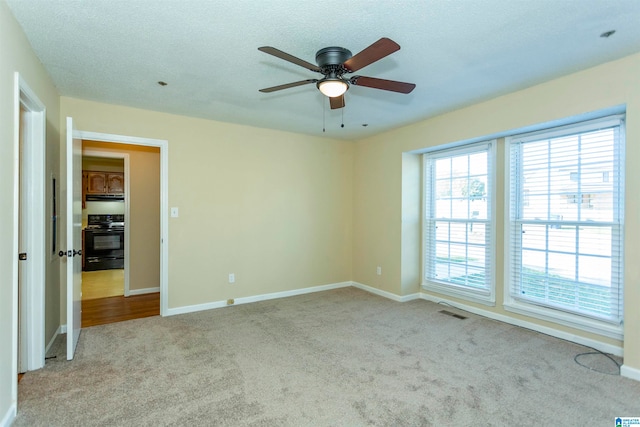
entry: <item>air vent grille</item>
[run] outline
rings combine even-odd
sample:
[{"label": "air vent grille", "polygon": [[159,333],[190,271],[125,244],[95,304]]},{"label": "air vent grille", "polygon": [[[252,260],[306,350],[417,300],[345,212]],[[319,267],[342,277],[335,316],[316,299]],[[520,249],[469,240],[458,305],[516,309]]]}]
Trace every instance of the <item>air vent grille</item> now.
[{"label": "air vent grille", "polygon": [[441,310],[438,312],[461,320],[467,319],[467,317],[447,310]]}]

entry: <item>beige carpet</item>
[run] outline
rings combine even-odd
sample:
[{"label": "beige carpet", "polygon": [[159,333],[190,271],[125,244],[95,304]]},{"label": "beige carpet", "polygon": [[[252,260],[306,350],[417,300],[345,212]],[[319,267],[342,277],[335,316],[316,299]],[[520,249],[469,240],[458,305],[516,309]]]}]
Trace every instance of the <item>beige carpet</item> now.
[{"label": "beige carpet", "polygon": [[[616,416],[640,416],[640,382],[597,371],[617,373],[617,365],[602,355],[582,355],[579,362],[599,371],[581,367],[573,359],[588,348],[421,300],[401,304],[351,288],[337,290],[165,318],[154,317],[83,329],[74,362],[66,362],[60,343],[57,358],[48,360],[44,369],[27,373],[19,386],[19,408],[15,426],[113,426],[212,425],[235,426],[342,426],[515,425],[612,426]],[[442,309],[469,316],[463,320],[438,312]]]}]

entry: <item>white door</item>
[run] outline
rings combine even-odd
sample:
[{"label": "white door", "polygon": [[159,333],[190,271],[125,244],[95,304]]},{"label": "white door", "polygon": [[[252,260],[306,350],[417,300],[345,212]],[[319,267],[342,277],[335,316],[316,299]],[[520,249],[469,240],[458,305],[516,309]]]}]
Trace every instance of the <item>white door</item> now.
[{"label": "white door", "polygon": [[67,142],[66,146],[67,184],[67,191],[66,222],[67,234],[66,238],[67,244],[67,354],[67,360],[73,359],[76,347],[79,339],[81,328],[81,309],[82,259],[81,255],[82,245],[82,186],[82,141],[73,137],[74,131],[72,118],[67,116]]}]

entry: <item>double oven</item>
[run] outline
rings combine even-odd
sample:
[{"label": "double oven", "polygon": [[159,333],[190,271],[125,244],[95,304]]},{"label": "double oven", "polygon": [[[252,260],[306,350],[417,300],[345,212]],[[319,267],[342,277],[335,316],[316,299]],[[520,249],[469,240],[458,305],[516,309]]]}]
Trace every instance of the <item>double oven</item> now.
[{"label": "double oven", "polygon": [[107,214],[105,215],[88,215],[88,220],[84,235],[84,253],[85,255],[84,270],[89,271],[113,269],[120,269],[124,268],[124,214]]}]

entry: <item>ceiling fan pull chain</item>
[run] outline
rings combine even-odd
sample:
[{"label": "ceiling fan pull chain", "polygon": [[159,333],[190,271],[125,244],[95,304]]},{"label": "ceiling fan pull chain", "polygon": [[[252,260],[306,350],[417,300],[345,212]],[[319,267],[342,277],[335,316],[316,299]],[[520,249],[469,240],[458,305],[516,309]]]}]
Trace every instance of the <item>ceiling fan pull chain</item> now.
[{"label": "ceiling fan pull chain", "polygon": [[[325,132],[326,118],[325,107],[324,105],[325,101],[324,98],[322,102],[323,120],[323,133]],[[327,97],[322,97],[325,98]]]},{"label": "ceiling fan pull chain", "polygon": [[341,128],[344,128],[344,108],[341,109],[342,119]]}]

